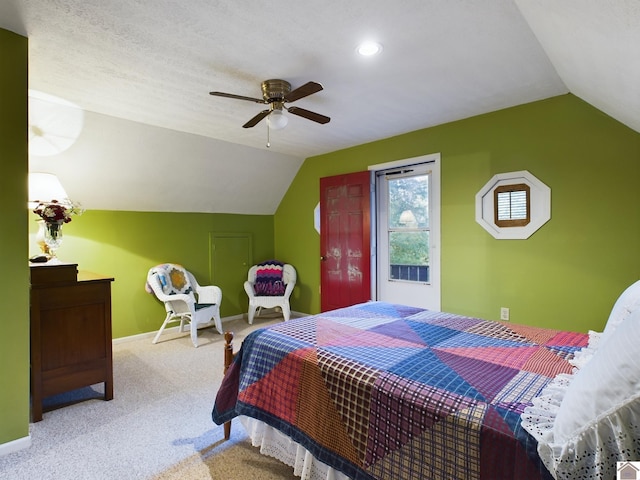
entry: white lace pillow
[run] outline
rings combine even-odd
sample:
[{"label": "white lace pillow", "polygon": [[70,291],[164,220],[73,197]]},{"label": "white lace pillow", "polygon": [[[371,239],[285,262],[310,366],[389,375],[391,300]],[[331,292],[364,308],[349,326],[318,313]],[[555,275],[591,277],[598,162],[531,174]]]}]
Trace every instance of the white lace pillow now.
[{"label": "white lace pillow", "polygon": [[637,310],[615,329],[606,343],[602,342],[589,362],[575,374],[560,406],[554,425],[554,436],[557,441],[565,441],[574,437],[599,421],[602,416],[615,411],[619,407],[639,396],[640,396],[640,357],[639,353],[640,335],[640,310]]},{"label": "white lace pillow", "polygon": [[[545,404],[553,427],[546,430],[544,418],[535,418],[531,428],[527,427],[528,432],[538,430],[536,436],[539,442],[538,449],[541,457],[556,479],[566,479],[615,478],[616,461],[640,459],[640,356],[637,351],[640,338],[640,308],[616,328],[607,342],[601,344],[591,359],[565,383],[565,390],[553,419],[553,402]],[[536,414],[540,407],[534,405],[529,413]]]},{"label": "white lace pillow", "polygon": [[615,303],[611,311],[600,340],[602,342],[606,341],[613,333],[618,326],[634,311],[640,309],[640,279],[624,290]]},{"label": "white lace pillow", "polygon": [[592,358],[594,354],[597,350],[599,345],[602,333],[589,330],[588,332],[589,338],[588,345],[580,350],[576,351],[573,358],[568,360],[570,364],[579,369],[584,367],[585,364]]}]

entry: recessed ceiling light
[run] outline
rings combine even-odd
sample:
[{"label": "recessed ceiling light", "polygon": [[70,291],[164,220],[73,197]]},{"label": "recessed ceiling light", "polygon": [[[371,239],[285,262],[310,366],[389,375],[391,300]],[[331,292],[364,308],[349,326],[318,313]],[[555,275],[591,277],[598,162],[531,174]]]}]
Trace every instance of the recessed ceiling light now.
[{"label": "recessed ceiling light", "polygon": [[357,47],[357,51],[360,55],[365,56],[370,56],[378,54],[382,51],[382,45],[375,42],[368,41],[364,42]]}]

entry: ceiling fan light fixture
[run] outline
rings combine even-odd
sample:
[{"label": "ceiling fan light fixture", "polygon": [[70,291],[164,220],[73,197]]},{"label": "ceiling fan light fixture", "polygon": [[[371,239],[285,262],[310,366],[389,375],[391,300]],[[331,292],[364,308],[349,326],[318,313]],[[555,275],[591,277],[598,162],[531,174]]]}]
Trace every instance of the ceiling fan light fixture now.
[{"label": "ceiling fan light fixture", "polygon": [[266,118],[268,128],[277,130],[285,127],[288,122],[288,118],[282,114],[284,109],[289,113],[323,125],[330,121],[330,117],[295,106],[286,107],[285,103],[291,103],[323,90],[323,86],[319,83],[310,81],[292,90],[289,82],[278,79],[272,79],[262,82],[263,99],[261,99],[217,91],[211,91],[210,95],[249,101],[261,104],[269,105],[269,108],[262,110],[241,127],[250,129]]},{"label": "ceiling fan light fixture", "polygon": [[267,121],[270,129],[277,130],[283,129],[287,126],[288,122],[288,118],[284,115],[282,110],[278,109],[274,109],[267,117]]},{"label": "ceiling fan light fixture", "polygon": [[376,42],[370,41],[366,41],[357,46],[356,50],[360,55],[365,56],[372,56],[378,54],[382,51],[382,45]]}]

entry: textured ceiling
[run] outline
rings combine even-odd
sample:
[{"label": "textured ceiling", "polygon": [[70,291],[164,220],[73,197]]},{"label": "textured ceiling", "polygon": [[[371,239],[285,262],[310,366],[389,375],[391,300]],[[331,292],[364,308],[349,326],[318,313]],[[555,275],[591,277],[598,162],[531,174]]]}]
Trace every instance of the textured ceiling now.
[{"label": "textured ceiling", "polygon": [[[30,88],[61,97],[89,112],[210,138],[213,146],[232,144],[248,146],[235,155],[254,158],[255,174],[270,170],[272,177],[291,179],[304,158],[387,137],[565,93],[569,91],[640,132],[640,16],[637,0],[404,0],[396,3],[383,0],[323,1],[285,0],[269,3],[257,0],[229,1],[201,0],[3,0],[0,4],[0,27],[29,37]],[[298,101],[294,105],[332,117],[326,126],[290,114],[287,128],[272,134],[269,150],[265,120],[250,130],[240,127],[265,107],[251,102],[209,96],[208,92],[214,90],[261,98],[260,81],[278,77],[289,81],[294,88],[310,80],[321,83],[325,90]],[[141,152],[135,157],[141,168],[168,169],[175,158]],[[363,39],[373,39],[383,44],[382,54],[372,58],[359,57],[354,50]],[[215,194],[209,191],[210,198],[195,203],[175,204],[178,211],[216,211]],[[238,213],[268,213],[258,200],[245,200]],[[126,170],[130,153],[110,157],[108,168]],[[225,165],[225,173],[233,178],[246,177],[246,163],[237,166]],[[287,186],[273,192],[267,209],[274,211]],[[251,198],[252,187],[242,184],[236,194]],[[88,195],[93,209],[110,207]],[[234,158],[234,154],[210,159],[211,165]],[[139,210],[165,209],[155,205],[140,205]],[[95,176],[106,166],[95,161]],[[48,168],[70,172],[73,166]],[[198,183],[197,172],[186,179]],[[70,189],[87,195],[78,185]],[[65,182],[74,182],[69,172]],[[42,162],[31,160],[40,169]]]}]

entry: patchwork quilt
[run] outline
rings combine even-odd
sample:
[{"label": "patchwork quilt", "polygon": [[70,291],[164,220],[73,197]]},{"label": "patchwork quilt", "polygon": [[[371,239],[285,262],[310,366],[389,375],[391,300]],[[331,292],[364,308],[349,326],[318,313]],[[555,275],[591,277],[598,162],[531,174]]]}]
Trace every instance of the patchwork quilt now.
[{"label": "patchwork quilt", "polygon": [[522,411],[558,373],[571,373],[570,357],[587,344],[589,335],[485,320],[381,302],[370,302],[302,318],[255,331],[247,336],[216,397],[212,418],[218,425],[238,415],[253,417],[275,427],[306,448],[319,460],[355,479],[510,479],[551,479],[537,455],[535,440],[520,427]]}]

